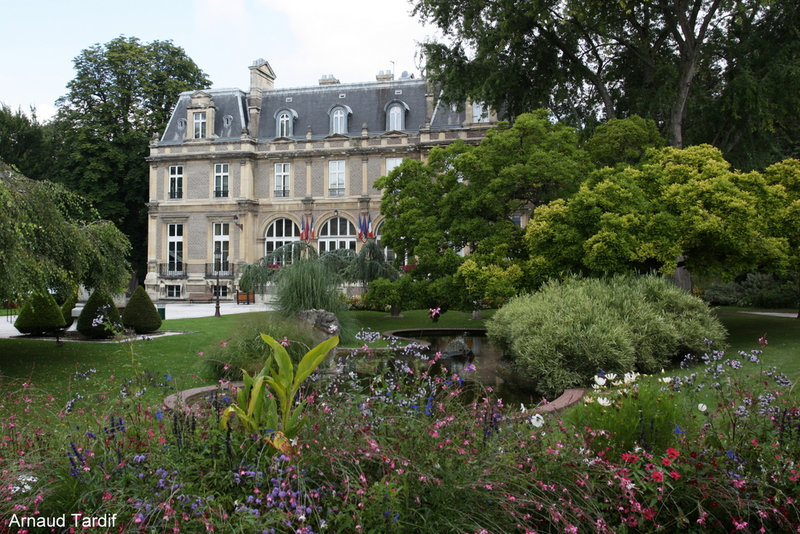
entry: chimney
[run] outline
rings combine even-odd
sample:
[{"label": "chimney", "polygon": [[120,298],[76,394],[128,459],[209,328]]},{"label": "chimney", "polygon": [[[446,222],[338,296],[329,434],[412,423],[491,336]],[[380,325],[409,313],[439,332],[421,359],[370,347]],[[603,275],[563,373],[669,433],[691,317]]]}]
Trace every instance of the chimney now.
[{"label": "chimney", "polygon": [[388,70],[381,70],[376,76],[376,81],[380,82],[384,82],[393,81],[394,77],[392,71]]},{"label": "chimney", "polygon": [[330,85],[339,84],[340,82],[334,75],[330,74],[326,75],[322,75],[322,76],[319,80],[319,85]]},{"label": "chimney", "polygon": [[260,97],[260,91],[273,89],[276,76],[268,62],[263,59],[258,59],[249,67],[251,75],[250,80],[250,89],[251,93],[255,93],[257,89]]}]

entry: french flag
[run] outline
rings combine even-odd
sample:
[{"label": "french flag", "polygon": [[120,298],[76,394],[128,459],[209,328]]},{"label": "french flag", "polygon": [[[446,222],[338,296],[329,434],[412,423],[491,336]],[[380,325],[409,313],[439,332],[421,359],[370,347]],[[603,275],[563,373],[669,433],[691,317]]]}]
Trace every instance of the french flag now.
[{"label": "french flag", "polygon": [[371,215],[369,215],[369,218],[367,226],[367,237],[372,238],[374,238],[374,236],[372,224],[371,219]]},{"label": "french flag", "polygon": [[310,239],[315,239],[315,228],[314,217],[312,214],[311,218],[310,225],[309,225]]},{"label": "french flag", "polygon": [[300,238],[302,240],[307,240],[306,232],[306,228],[305,221],[306,217],[304,215],[301,219]]}]

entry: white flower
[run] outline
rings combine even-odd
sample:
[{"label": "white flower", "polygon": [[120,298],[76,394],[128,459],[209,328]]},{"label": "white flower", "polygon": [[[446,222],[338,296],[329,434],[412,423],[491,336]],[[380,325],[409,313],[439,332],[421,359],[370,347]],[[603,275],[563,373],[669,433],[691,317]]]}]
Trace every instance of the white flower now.
[{"label": "white flower", "polygon": [[524,414],[525,413],[527,412],[527,409],[523,403],[521,403],[520,406],[520,412]]},{"label": "white flower", "polygon": [[605,397],[598,397],[597,400],[598,404],[602,406],[609,406],[613,403],[612,402],[609,398]]},{"label": "white flower", "polygon": [[585,404],[589,404],[594,402],[594,398],[590,396],[586,396],[585,398],[584,396],[584,402]]},{"label": "white flower", "polygon": [[633,372],[629,372],[625,374],[623,379],[625,384],[629,384],[635,381],[639,375],[639,373]]},{"label": "white flower", "polygon": [[612,381],[618,376],[614,373],[607,373],[605,376],[606,379]]},{"label": "white flower", "polygon": [[659,378],[659,381],[665,384],[669,384],[673,381],[672,377],[661,377],[663,378]]},{"label": "white flower", "polygon": [[531,417],[530,417],[529,421],[534,427],[539,428],[544,425],[544,419],[542,415],[537,413]]},{"label": "white flower", "polygon": [[606,378],[602,377],[603,376],[596,375],[594,378],[594,380],[598,386],[605,386],[606,382]]},{"label": "white flower", "polygon": [[708,409],[707,405],[703,403],[699,403],[697,406],[698,410],[702,412],[706,412]]}]

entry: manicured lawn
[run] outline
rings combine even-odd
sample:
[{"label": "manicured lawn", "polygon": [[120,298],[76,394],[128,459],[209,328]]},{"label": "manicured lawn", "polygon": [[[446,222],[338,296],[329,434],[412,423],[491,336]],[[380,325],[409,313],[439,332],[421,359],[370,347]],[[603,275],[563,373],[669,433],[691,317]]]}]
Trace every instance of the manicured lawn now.
[{"label": "manicured lawn", "polygon": [[794,382],[800,381],[800,319],[741,313],[742,308],[719,308],[716,313],[727,329],[729,334],[728,340],[729,348],[727,354],[734,355],[741,350],[747,351],[759,348],[758,339],[765,335],[768,340],[768,344],[764,351],[762,360],[766,365],[775,366]]},{"label": "manicured lawn", "polygon": [[[172,387],[187,388],[209,383],[213,380],[207,373],[199,354],[231,338],[240,323],[258,315],[268,322],[273,312],[164,321],[162,330],[185,331],[190,333],[127,343],[69,342],[59,346],[53,341],[14,339],[0,339],[0,390],[6,393],[15,391],[24,381],[51,393],[59,402],[65,402],[71,398],[79,385],[76,381],[76,371],[95,369],[93,384],[108,384],[109,392],[119,388],[119,379],[134,376],[134,365],[138,372],[151,371],[151,380],[170,378]],[[800,380],[800,320],[740,313],[738,309],[724,308],[716,312],[729,331],[729,353],[758,348],[758,338],[766,334],[770,341],[763,359],[766,364],[776,366],[794,381]],[[450,311],[443,314],[436,324],[431,321],[426,310],[403,311],[401,318],[394,318],[383,312],[353,311],[342,315],[343,328],[352,334],[362,329],[378,331],[432,327],[455,328],[483,326],[484,322],[472,320],[469,313]],[[492,315],[492,311],[483,312],[484,320]],[[353,341],[346,345],[360,346],[361,342]],[[152,402],[158,402],[155,393]]]},{"label": "manicured lawn", "polygon": [[[150,371],[153,379],[169,377],[169,382],[177,387],[188,388],[210,383],[214,380],[208,376],[200,354],[231,338],[241,323],[260,316],[266,322],[278,312],[260,312],[258,313],[229,315],[218,318],[211,317],[169,320],[163,321],[162,330],[188,332],[180,335],[157,337],[149,341],[139,340],[131,343],[67,342],[58,346],[54,340],[0,339],[0,390],[7,392],[16,390],[24,382],[32,383],[36,387],[49,392],[59,402],[64,403],[74,395],[80,384],[76,382],[76,373],[94,369],[92,384],[107,384],[110,391],[120,388],[119,379],[134,376],[134,365],[138,372]],[[343,326],[351,335],[362,329],[383,331],[400,328],[445,327],[467,327],[482,326],[482,322],[471,321],[468,313],[446,312],[435,325],[427,316],[427,310],[404,312],[401,318],[392,318],[382,312],[346,312],[342,318]],[[353,340],[350,346],[360,346],[361,342]]]}]

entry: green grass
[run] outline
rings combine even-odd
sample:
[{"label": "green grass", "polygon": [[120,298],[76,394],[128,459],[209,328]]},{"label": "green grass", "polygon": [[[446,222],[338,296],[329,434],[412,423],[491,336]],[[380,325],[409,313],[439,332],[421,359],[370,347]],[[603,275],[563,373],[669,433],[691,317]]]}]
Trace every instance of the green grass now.
[{"label": "green grass", "polygon": [[726,353],[734,354],[740,350],[748,351],[759,348],[758,339],[766,334],[769,343],[762,357],[763,364],[771,366],[775,366],[794,382],[800,381],[800,319],[740,313],[744,308],[724,307],[716,310],[716,314],[725,326],[729,333],[728,342],[729,347]]},{"label": "green grass", "polygon": [[[181,389],[212,383],[200,355],[232,337],[239,325],[256,317],[268,321],[279,312],[259,312],[215,317],[168,320],[163,322],[161,330],[190,332],[184,334],[153,338],[149,341],[140,340],[130,343],[68,342],[58,346],[54,340],[0,339],[0,392],[16,391],[24,381],[51,393],[60,402],[65,402],[73,396],[75,371],[98,370],[91,383],[108,384],[109,391],[122,387],[112,379],[134,376],[134,367],[139,372],[149,371],[157,377],[169,376]],[[483,326],[482,322],[471,321],[468,313],[446,312],[435,325],[427,316],[427,311],[419,310],[404,313],[402,318],[391,318],[383,312],[345,312],[342,317],[343,328],[349,331],[351,337],[361,329],[380,331],[402,328]],[[353,339],[349,346],[359,346],[363,344]]]},{"label": "green grass", "polygon": [[[0,339],[0,392],[7,394],[18,389],[24,381],[49,392],[61,403],[72,397],[75,372],[92,368],[97,370],[93,384],[108,384],[109,392],[118,388],[119,384],[110,378],[133,377],[134,367],[140,372],[147,370],[160,377],[170,375],[177,387],[186,388],[211,383],[199,353],[207,351],[233,336],[240,323],[257,316],[268,322],[273,312],[163,321],[162,330],[192,332],[185,334],[129,343],[68,342],[60,346],[53,341],[17,339]],[[770,341],[763,358],[766,365],[775,365],[794,381],[800,380],[800,321],[788,318],[742,314],[735,308],[722,308],[716,312],[729,331],[729,351],[749,350],[758,346],[757,339],[766,333]],[[344,329],[352,335],[363,328],[381,332],[397,329],[481,327],[485,322],[471,320],[471,314],[454,311],[445,312],[435,324],[427,316],[427,310],[403,311],[402,318],[393,318],[383,312],[353,311],[345,312],[341,319]],[[344,345],[360,346],[361,342],[352,341]],[[492,315],[492,311],[483,313],[484,320]]]}]

